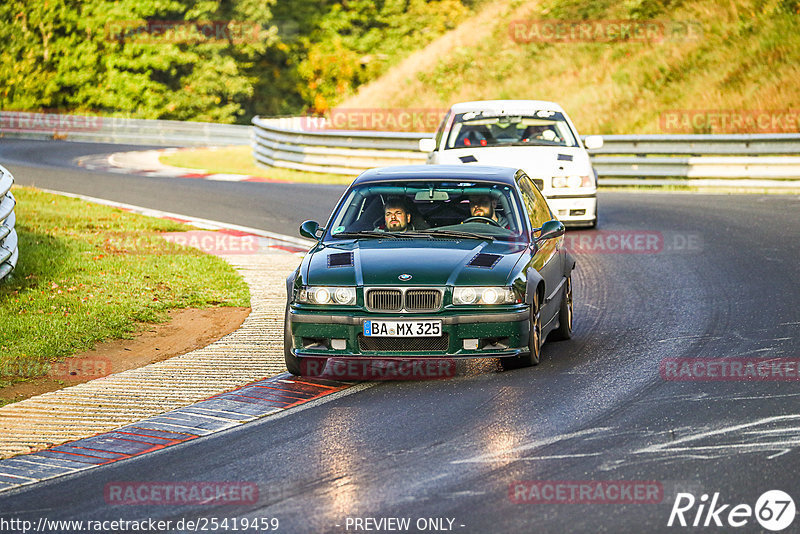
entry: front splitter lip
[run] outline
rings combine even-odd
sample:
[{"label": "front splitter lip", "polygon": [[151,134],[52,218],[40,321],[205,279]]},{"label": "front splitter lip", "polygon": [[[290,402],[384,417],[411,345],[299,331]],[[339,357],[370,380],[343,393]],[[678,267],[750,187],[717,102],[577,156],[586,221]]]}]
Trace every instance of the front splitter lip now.
[{"label": "front splitter lip", "polygon": [[529,310],[524,309],[511,312],[444,316],[418,315],[376,316],[366,316],[362,315],[356,316],[311,313],[307,314],[289,313],[291,323],[338,324],[342,325],[361,326],[364,320],[441,320],[444,325],[455,325],[460,324],[517,322],[529,319]]},{"label": "front splitter lip", "polygon": [[442,354],[420,353],[410,353],[406,355],[399,355],[396,353],[380,354],[382,353],[375,353],[367,355],[363,354],[344,354],[340,353],[325,355],[318,352],[311,353],[300,350],[293,350],[294,355],[301,358],[363,360],[395,360],[399,361],[416,360],[459,359],[494,358],[502,358],[517,357],[528,353],[528,349],[513,349],[505,351],[482,352],[465,354]]}]

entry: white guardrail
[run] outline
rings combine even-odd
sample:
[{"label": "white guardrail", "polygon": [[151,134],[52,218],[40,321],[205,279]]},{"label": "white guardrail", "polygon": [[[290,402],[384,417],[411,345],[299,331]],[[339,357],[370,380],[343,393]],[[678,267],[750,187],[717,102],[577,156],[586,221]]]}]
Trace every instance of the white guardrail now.
[{"label": "white guardrail", "polygon": [[246,125],[237,125],[184,121],[131,119],[85,115],[71,115],[55,113],[41,113],[0,111],[0,137],[31,139],[56,139],[87,142],[185,147],[189,146],[248,145],[251,141],[251,127]]},{"label": "white guardrail", "polygon": [[[604,147],[590,151],[594,167],[598,173],[600,186],[638,185],[692,185],[696,186],[800,189],[800,134],[732,134],[726,135],[604,135]],[[253,152],[256,162],[262,166],[351,175],[356,175],[368,168],[385,165],[424,163],[428,156],[419,150],[419,139],[433,137],[432,133],[325,130],[323,121],[316,123],[307,118],[283,118],[275,119],[256,117],[252,120],[254,127]]]},{"label": "white guardrail", "polygon": [[[252,118],[253,126],[176,121],[114,118],[90,116],[1,111],[0,116],[0,137],[24,138],[169,146],[252,145],[254,158],[262,166],[351,175],[376,166],[425,163],[427,155],[419,150],[419,139],[432,137],[432,133],[330,130],[325,128],[325,120],[306,117],[271,118]],[[787,189],[800,189],[800,134],[658,135],[603,135],[604,147],[590,152],[601,186],[630,185],[682,185]]]},{"label": "white guardrail", "polygon": [[10,189],[14,181],[10,172],[0,165],[0,281],[10,274],[15,267],[19,256],[17,235],[15,229],[16,217],[14,211],[16,203],[15,199]]}]

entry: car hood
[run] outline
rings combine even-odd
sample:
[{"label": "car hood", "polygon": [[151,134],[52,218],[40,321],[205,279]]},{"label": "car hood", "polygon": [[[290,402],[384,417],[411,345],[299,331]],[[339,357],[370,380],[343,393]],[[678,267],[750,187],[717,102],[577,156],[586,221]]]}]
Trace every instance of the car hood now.
[{"label": "car hood", "polygon": [[[416,286],[471,285],[507,285],[512,277],[512,272],[520,257],[527,249],[527,244],[503,243],[474,240],[416,239],[375,239],[350,241],[319,249],[311,254],[305,266],[304,278],[307,285],[359,286],[402,285]],[[400,275],[411,275],[409,280],[401,280]]]},{"label": "car hood", "polygon": [[[437,163],[446,164],[470,163],[478,165],[496,165],[523,169],[531,177],[578,174],[580,175],[591,174],[591,165],[588,155],[584,149],[577,147],[513,146],[509,147],[482,147],[444,150],[439,153]],[[470,161],[473,157],[477,161]]]}]

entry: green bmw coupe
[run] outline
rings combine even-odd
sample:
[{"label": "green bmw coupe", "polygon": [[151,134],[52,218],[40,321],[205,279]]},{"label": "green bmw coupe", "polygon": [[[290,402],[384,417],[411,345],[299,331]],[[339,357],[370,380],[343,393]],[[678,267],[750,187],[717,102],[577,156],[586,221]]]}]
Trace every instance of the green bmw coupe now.
[{"label": "green bmw coupe", "polygon": [[505,370],[538,364],[544,339],[568,339],[572,331],[572,296],[571,273],[576,263],[564,248],[564,225],[554,218],[540,191],[522,170],[502,167],[422,165],[370,169],[359,176],[344,193],[324,228],[312,220],[301,224],[300,233],[317,241],[294,273],[287,278],[287,302],[284,333],[284,349],[287,368],[294,375],[311,374],[307,365],[313,358],[315,370],[325,358],[499,358]]}]

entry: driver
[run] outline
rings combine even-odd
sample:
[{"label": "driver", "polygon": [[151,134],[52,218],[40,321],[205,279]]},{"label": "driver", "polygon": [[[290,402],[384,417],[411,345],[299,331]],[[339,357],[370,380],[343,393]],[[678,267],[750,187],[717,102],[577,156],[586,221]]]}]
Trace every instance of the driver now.
[{"label": "driver", "polygon": [[470,217],[482,217],[495,220],[501,227],[508,228],[509,226],[508,220],[503,216],[496,213],[497,199],[490,195],[474,195],[469,197],[469,201]]},{"label": "driver", "polygon": [[385,225],[382,229],[388,232],[404,232],[411,228],[411,214],[402,198],[390,197],[384,206],[384,221]]}]

